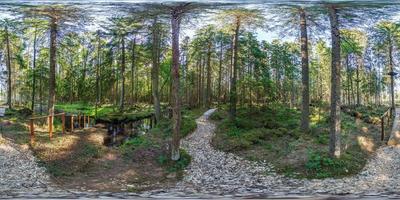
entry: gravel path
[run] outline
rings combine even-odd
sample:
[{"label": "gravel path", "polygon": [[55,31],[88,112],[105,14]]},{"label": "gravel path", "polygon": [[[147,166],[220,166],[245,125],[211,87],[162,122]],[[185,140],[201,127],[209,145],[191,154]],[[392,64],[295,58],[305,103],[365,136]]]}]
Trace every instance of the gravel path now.
[{"label": "gravel path", "polygon": [[230,153],[227,153],[216,150],[211,146],[210,142],[214,133],[215,125],[207,119],[216,109],[211,109],[197,120],[198,127],[196,131],[182,141],[182,147],[185,148],[192,157],[192,162],[187,170],[184,179],[173,189],[168,192],[179,191],[186,193],[199,193],[225,195],[248,196],[254,195],[258,196],[281,195],[314,195],[318,194],[343,195],[351,194],[364,196],[389,195],[400,194],[400,147],[385,146],[377,150],[376,154],[367,164],[361,173],[354,176],[341,179],[308,180],[300,179],[290,179],[275,173],[273,167],[267,163],[248,161]]},{"label": "gravel path", "polygon": [[198,129],[182,141],[182,145],[192,157],[192,161],[185,173],[183,180],[177,184],[175,188],[149,191],[141,193],[120,193],[98,192],[66,191],[52,188],[49,179],[44,170],[36,164],[34,157],[27,148],[22,148],[5,139],[0,137],[0,198],[55,198],[59,197],[68,198],[134,198],[141,197],[164,198],[179,198],[183,197],[196,198],[220,198],[263,197],[286,198],[314,197],[323,198],[338,195],[345,195],[346,199],[360,198],[369,199],[400,198],[400,147],[386,146],[377,150],[376,155],[367,164],[362,172],[354,176],[341,179],[307,180],[292,179],[276,174],[272,166],[264,162],[254,162],[243,159],[233,154],[215,150],[210,143],[214,133],[215,125],[207,119],[216,109],[211,109],[197,120]]},{"label": "gravel path", "polygon": [[0,193],[23,192],[44,192],[48,190],[49,177],[46,173],[44,168],[39,167],[36,162],[35,158],[28,149],[15,144],[8,140],[4,138],[0,134]]}]

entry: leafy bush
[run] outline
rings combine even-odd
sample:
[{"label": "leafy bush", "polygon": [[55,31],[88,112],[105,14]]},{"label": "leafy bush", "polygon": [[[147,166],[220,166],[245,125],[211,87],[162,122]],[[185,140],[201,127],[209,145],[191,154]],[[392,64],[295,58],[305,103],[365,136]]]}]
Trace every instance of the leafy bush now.
[{"label": "leafy bush", "polygon": [[325,145],[329,143],[329,135],[327,134],[321,134],[316,137],[316,142],[319,144],[323,144]]},{"label": "leafy bush", "polygon": [[261,128],[257,129],[253,129],[248,131],[244,133],[242,139],[247,141],[251,143],[252,144],[259,144],[263,142],[263,141],[266,137],[266,130],[264,128]]},{"label": "leafy bush", "polygon": [[225,116],[227,115],[226,112],[218,110],[214,112],[210,117],[211,120],[219,121],[227,117]]},{"label": "leafy bush", "polygon": [[333,177],[339,177],[351,174],[353,174],[362,169],[362,166],[364,166],[366,161],[364,153],[359,148],[359,146],[353,146],[342,154],[340,158],[330,158],[326,152],[314,151],[308,151],[308,159],[305,165],[307,172],[308,177],[322,178]]},{"label": "leafy bush", "polygon": [[181,149],[180,150],[180,159],[176,161],[170,161],[169,167],[167,169],[168,172],[174,172],[183,170],[189,165],[191,161],[191,157],[185,150]]},{"label": "leafy bush", "polygon": [[235,124],[237,128],[249,130],[250,129],[259,128],[263,127],[263,123],[257,120],[252,119],[252,118],[247,117],[245,118],[237,118]]},{"label": "leafy bush", "polygon": [[327,156],[328,155],[323,154],[320,152],[309,151],[308,156],[308,160],[305,166],[309,174],[313,174],[312,173],[316,174],[317,179],[318,178],[325,178],[331,176],[331,174],[330,170],[325,170],[328,168],[332,168],[339,167],[340,163],[336,162],[332,159]]}]

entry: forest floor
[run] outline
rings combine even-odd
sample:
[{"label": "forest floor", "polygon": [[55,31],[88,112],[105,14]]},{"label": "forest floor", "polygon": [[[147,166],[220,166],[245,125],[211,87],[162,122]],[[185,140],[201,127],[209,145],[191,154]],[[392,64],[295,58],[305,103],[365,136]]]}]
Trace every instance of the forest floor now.
[{"label": "forest floor", "polygon": [[[55,123],[55,132],[50,140],[47,130],[46,122],[35,124],[35,141],[34,145],[28,145],[30,141],[27,116],[21,115],[18,111],[8,112],[1,122],[1,135],[15,146],[21,146],[35,156],[39,169],[43,168],[49,175],[51,182],[61,188],[68,190],[122,192],[135,192],[160,188],[170,188],[181,178],[181,171],[190,161],[190,157],[183,152],[182,159],[175,163],[167,161],[169,156],[166,152],[165,145],[169,140],[170,134],[169,120],[164,120],[147,134],[130,139],[120,146],[108,147],[103,144],[107,135],[107,129],[101,124],[86,129],[75,129],[73,133],[62,134],[60,124]],[[186,135],[193,131],[196,127],[195,119],[202,114],[203,110],[184,111],[181,132]]]},{"label": "forest floor", "polygon": [[[216,124],[208,119],[214,110],[210,110],[197,120],[197,129],[182,141],[182,146],[192,157],[192,162],[185,171],[183,180],[178,182],[175,187],[159,189],[141,192],[134,192],[130,191],[118,193],[75,190],[58,190],[46,184],[47,178],[41,181],[45,185],[38,191],[28,189],[32,186],[24,184],[23,178],[19,187],[9,187],[9,181],[4,182],[0,197],[18,197],[23,198],[42,197],[78,197],[101,198],[111,197],[116,198],[142,197],[165,198],[178,198],[182,197],[199,198],[230,198],[235,197],[240,198],[245,197],[249,198],[274,197],[284,198],[317,197],[326,197],[332,195],[347,195],[346,198],[370,197],[375,198],[400,197],[400,185],[398,181],[400,177],[400,147],[383,146],[378,149],[367,163],[361,172],[349,177],[336,179],[331,178],[325,179],[299,179],[287,177],[276,172],[272,164],[267,162],[251,161],[231,153],[226,153],[213,148],[211,141],[215,134]],[[0,175],[0,179],[9,180],[9,176],[18,176],[23,171],[27,177],[31,176],[29,172],[36,171],[43,173],[43,169],[34,162],[28,162],[35,166],[31,170],[11,171],[3,167]],[[20,155],[16,154],[9,159],[5,159],[3,166],[15,167],[19,165],[23,166],[25,162]],[[7,140],[0,142],[0,149],[5,149],[15,145]],[[0,157],[6,157],[12,155],[16,151],[9,150],[0,152]],[[30,154],[26,154],[32,160],[36,159]],[[48,177],[44,174],[39,177]]]},{"label": "forest floor", "polygon": [[[328,155],[329,131],[329,115],[327,110],[312,106],[310,118],[310,132],[303,132],[299,129],[300,119],[300,111],[282,106],[276,105],[268,107],[257,107],[242,109],[238,109],[236,122],[232,122],[228,120],[228,113],[223,109],[218,110],[211,118],[217,125],[216,134],[212,141],[213,146],[222,151],[233,153],[248,160],[257,161],[266,161],[273,164],[276,168],[276,171],[287,176],[297,178],[327,178],[331,177],[340,178],[358,173],[364,166],[369,157],[384,143],[380,140],[380,116],[388,109],[384,107],[380,108],[361,107],[357,108],[357,118],[349,114],[351,110],[342,113],[342,126],[341,133],[342,155],[340,159],[330,159]],[[392,125],[387,125],[384,130],[388,133]]]}]

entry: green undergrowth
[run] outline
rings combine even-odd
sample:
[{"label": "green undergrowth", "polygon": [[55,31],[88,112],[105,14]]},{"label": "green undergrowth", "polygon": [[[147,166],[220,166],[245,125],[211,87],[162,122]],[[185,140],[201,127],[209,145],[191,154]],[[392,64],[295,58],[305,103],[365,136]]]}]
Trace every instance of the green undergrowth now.
[{"label": "green undergrowth", "polygon": [[[117,106],[110,104],[105,104],[98,106],[97,111],[97,117],[100,118],[107,118],[108,116],[121,115],[129,116],[137,113],[138,116],[143,115],[149,112],[150,112],[151,108],[153,107],[149,106],[151,105],[138,103],[138,104],[133,105],[131,106],[127,105],[122,113],[121,111],[120,111],[118,106]],[[96,114],[96,106],[92,104],[86,103],[59,103],[55,106],[56,110],[64,112],[77,114],[79,113],[87,115],[95,116]]]},{"label": "green undergrowth", "polygon": [[329,133],[329,112],[327,108],[311,107],[310,124],[310,132],[302,132],[299,128],[301,114],[299,110],[291,109],[286,106],[276,105],[268,107],[264,107],[242,108],[238,109],[236,121],[233,122],[229,120],[227,111],[224,109],[216,111],[211,117],[217,124],[216,134],[212,141],[213,146],[223,151],[231,152],[250,160],[259,161],[265,160],[270,162],[275,165],[277,171],[288,176],[293,176],[299,178],[316,178],[341,177],[357,173],[364,166],[369,155],[381,144],[378,138],[379,128],[375,126],[356,119],[348,114],[342,114],[341,134],[342,150],[342,156],[339,158],[330,158],[328,155]]},{"label": "green undergrowth", "polygon": [[380,122],[380,118],[389,108],[388,106],[382,105],[362,105],[358,106],[344,106],[343,105],[342,110],[351,116],[359,118],[363,120],[367,123],[375,124],[379,124]]},{"label": "green undergrowth", "polygon": [[[135,137],[124,142],[119,148],[123,153],[124,157],[127,159],[132,159],[136,161],[139,161],[143,159],[151,159],[156,160],[159,165],[164,167],[169,173],[176,172],[181,172],[190,162],[190,156],[183,150],[181,150],[181,158],[177,161],[170,161],[170,146],[172,139],[172,124],[171,119],[162,119],[159,123],[146,134]],[[195,120],[196,119],[201,116],[205,109],[186,109],[182,111],[181,134],[181,138],[185,137],[196,129],[197,126]]]}]

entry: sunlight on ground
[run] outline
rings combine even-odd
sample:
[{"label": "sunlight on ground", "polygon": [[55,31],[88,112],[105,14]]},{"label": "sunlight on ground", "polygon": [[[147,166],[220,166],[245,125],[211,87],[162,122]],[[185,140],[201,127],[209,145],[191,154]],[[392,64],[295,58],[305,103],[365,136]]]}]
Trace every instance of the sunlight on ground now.
[{"label": "sunlight on ground", "polygon": [[59,150],[69,150],[73,148],[73,147],[77,142],[80,138],[78,136],[74,135],[65,135],[60,137],[63,137],[61,138],[55,138],[50,142],[45,141],[42,143],[36,143],[42,148],[48,148],[53,149],[51,148],[56,148]]},{"label": "sunlight on ground", "polygon": [[0,147],[0,151],[8,153],[13,151],[13,148],[11,146],[5,145],[1,145]]},{"label": "sunlight on ground", "polygon": [[373,152],[374,150],[375,145],[373,139],[363,136],[358,136],[357,139],[359,146],[360,144],[361,149],[365,150],[369,152]]},{"label": "sunlight on ground", "polygon": [[114,153],[108,153],[103,157],[107,160],[116,160],[117,159],[117,155]]},{"label": "sunlight on ground", "polygon": [[104,139],[107,134],[105,130],[93,129],[95,128],[88,130],[84,130],[85,134],[89,134],[88,137],[87,137],[90,142],[101,145],[104,143]]},{"label": "sunlight on ground", "polygon": [[363,126],[361,129],[362,132],[364,133],[368,133],[369,130],[368,127]]},{"label": "sunlight on ground", "polygon": [[399,145],[400,135],[400,131],[395,131],[394,133],[393,131],[390,137],[390,140],[388,141],[388,145]]}]

